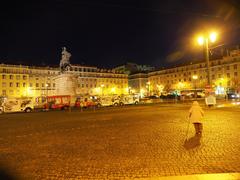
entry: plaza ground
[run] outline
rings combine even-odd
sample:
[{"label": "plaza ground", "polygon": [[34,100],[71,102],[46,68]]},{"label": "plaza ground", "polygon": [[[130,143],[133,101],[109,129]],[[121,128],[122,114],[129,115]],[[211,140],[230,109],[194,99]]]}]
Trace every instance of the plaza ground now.
[{"label": "plaza ground", "polygon": [[83,111],[78,110],[68,111],[40,112],[25,114],[27,113],[5,114],[0,116],[0,162],[3,170],[16,177],[24,179],[118,179],[153,178],[171,176],[178,176],[200,174],[225,173],[235,173],[240,172],[240,146],[239,142],[240,134],[240,106],[234,106],[208,109],[204,107],[205,113],[204,122],[204,131],[201,138],[194,136],[194,130],[191,125],[187,139],[185,142],[188,123],[187,117],[190,104],[163,104],[131,106],[116,108],[107,108]]}]

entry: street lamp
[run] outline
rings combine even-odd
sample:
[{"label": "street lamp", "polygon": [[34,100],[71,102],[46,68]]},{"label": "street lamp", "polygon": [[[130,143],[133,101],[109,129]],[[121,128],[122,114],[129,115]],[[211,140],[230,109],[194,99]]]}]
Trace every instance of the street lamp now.
[{"label": "street lamp", "polygon": [[193,75],[192,78],[194,81],[194,97],[197,98],[196,85],[196,81],[198,78],[198,76],[197,75]]},{"label": "street lamp", "polygon": [[204,47],[205,53],[205,57],[207,68],[207,78],[208,82],[207,86],[208,84],[211,88],[211,81],[210,70],[209,55],[209,41],[213,43],[214,42],[215,42],[217,38],[217,33],[215,32],[210,33],[207,37],[206,35],[204,36],[197,37],[199,38],[197,40],[199,45],[203,45]]}]

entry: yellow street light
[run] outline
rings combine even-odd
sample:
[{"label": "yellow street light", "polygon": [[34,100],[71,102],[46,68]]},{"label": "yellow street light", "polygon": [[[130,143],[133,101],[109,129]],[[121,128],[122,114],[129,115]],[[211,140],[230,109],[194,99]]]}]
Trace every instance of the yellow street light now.
[{"label": "yellow street light", "polygon": [[112,89],[111,87],[111,92],[114,94],[116,92],[116,88],[114,86]]},{"label": "yellow street light", "polygon": [[192,77],[195,81],[196,79],[197,81],[198,77],[197,75],[193,75]]},{"label": "yellow street light", "polygon": [[201,35],[200,37],[198,37],[197,41],[199,45],[203,45],[204,41],[204,39]]},{"label": "yellow street light", "polygon": [[212,32],[209,36],[211,42],[215,42],[217,38],[217,33],[216,32]]}]

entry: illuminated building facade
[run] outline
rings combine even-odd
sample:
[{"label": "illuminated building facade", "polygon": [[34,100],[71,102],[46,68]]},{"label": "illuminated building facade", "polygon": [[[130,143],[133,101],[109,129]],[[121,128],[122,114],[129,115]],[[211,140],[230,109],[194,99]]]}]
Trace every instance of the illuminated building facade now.
[{"label": "illuminated building facade", "polygon": [[[207,71],[205,62],[196,63],[167,69],[165,69],[148,73],[148,78],[150,86],[151,94],[155,94],[159,95],[163,92],[168,92],[173,90],[177,91],[192,89],[196,88],[199,89],[205,89],[207,82]],[[226,56],[221,59],[213,60],[210,61],[211,81],[216,94],[225,94],[227,90],[233,89],[240,92],[240,50],[232,50],[230,54]],[[196,76],[198,78],[192,78]]]},{"label": "illuminated building facade", "polygon": [[[45,67],[38,67],[18,65],[14,65],[0,64],[0,95],[10,97],[23,97],[28,96],[35,97],[45,95],[54,95],[56,90],[55,77],[59,75],[59,68]],[[66,72],[76,75],[77,79],[76,90],[78,95],[98,95],[121,94],[128,94],[128,75],[120,73],[114,70],[110,70],[100,69],[96,67],[83,66],[77,65],[72,65],[70,69]]]}]

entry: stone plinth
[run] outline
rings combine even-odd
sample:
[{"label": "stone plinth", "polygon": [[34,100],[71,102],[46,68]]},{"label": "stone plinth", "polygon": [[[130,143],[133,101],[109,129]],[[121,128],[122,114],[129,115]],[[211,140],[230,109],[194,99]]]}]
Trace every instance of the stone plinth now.
[{"label": "stone plinth", "polygon": [[76,95],[77,81],[77,76],[72,74],[62,73],[64,74],[61,74],[55,77],[56,90],[55,94],[58,95],[69,95],[74,96]]}]

